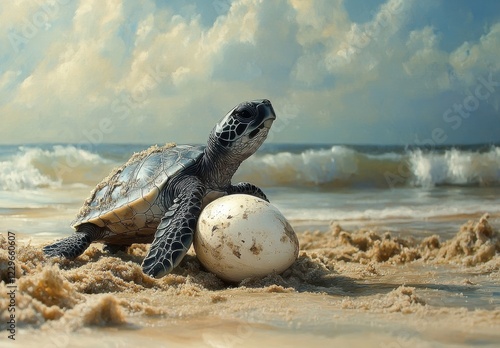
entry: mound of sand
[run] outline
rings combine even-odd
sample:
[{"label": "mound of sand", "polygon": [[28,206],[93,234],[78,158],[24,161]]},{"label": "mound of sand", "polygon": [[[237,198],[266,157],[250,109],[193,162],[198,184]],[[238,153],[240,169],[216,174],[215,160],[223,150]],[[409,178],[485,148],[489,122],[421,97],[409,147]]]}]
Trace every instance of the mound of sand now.
[{"label": "mound of sand", "polygon": [[365,264],[372,262],[406,263],[418,260],[429,262],[436,262],[459,263],[471,266],[491,260],[500,250],[500,242],[499,233],[492,228],[488,221],[488,215],[484,215],[478,222],[470,221],[463,225],[458,232],[451,240],[441,241],[438,235],[428,237],[420,241],[412,238],[402,238],[394,237],[388,232],[382,235],[369,230],[363,230],[352,232],[345,231],[337,224],[332,224],[330,233],[306,232],[300,236],[301,250],[314,250],[313,255],[320,254],[330,260],[342,260],[348,262],[357,262]]},{"label": "mound of sand", "polygon": [[[411,264],[440,265],[459,265],[463,267],[486,267],[485,272],[498,272],[500,264],[500,234],[491,227],[485,214],[478,222],[470,221],[462,226],[457,234],[450,240],[441,241],[437,235],[420,240],[395,237],[388,233],[380,234],[370,230],[346,231],[336,224],[332,224],[329,233],[307,232],[298,234],[301,250],[295,263],[281,275],[273,274],[261,279],[246,279],[238,284],[227,284],[203,269],[193,253],[189,253],[173,273],[160,279],[154,279],[142,273],[140,264],[147,251],[146,245],[132,245],[126,253],[120,252],[114,255],[106,254],[99,245],[93,245],[77,260],[51,259],[46,258],[39,245],[17,245],[15,265],[16,275],[16,320],[19,325],[36,328],[59,325],[72,329],[90,325],[119,325],[127,322],[127,316],[177,316],[194,315],[202,311],[210,311],[211,306],[227,305],[227,299],[236,294],[269,293],[314,293],[343,296],[339,304],[339,309],[358,309],[367,308],[392,312],[414,312],[426,306],[426,301],[418,295],[413,287],[399,286],[383,295],[365,299],[350,297],[362,287],[352,281],[367,279],[378,275],[380,267]],[[8,245],[6,239],[0,235],[0,293],[8,294]],[[5,329],[9,315],[8,308],[10,299],[3,296],[0,300],[0,328]]]}]

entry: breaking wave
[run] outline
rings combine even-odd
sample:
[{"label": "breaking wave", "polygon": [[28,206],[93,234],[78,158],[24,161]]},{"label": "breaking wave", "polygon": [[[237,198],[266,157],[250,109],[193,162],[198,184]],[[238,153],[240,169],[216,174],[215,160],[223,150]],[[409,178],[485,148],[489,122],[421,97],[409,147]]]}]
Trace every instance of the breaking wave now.
[{"label": "breaking wave", "polygon": [[20,146],[15,153],[0,160],[0,189],[6,191],[13,191],[23,189],[33,189],[47,187],[51,188],[60,187],[64,184],[95,184],[96,180],[100,180],[102,166],[110,162],[98,155],[71,145],[54,145],[48,148]]},{"label": "breaking wave", "polygon": [[462,186],[496,186],[500,184],[500,147],[491,147],[488,151],[450,149],[426,152],[420,149],[416,149],[399,152],[369,153],[342,146],[334,146],[328,149],[314,150],[307,150],[301,153],[284,152],[255,156],[243,163],[238,174],[238,179],[254,182],[264,186],[318,186],[323,188],[350,187],[369,187],[390,188],[402,186],[430,187],[439,185]]},{"label": "breaking wave", "polygon": [[[382,151],[378,148],[356,148],[345,146],[333,146],[325,148],[311,148],[300,151],[287,151],[286,146],[281,146],[279,151],[261,151],[244,162],[236,174],[234,181],[249,181],[263,187],[278,186],[289,187],[318,188],[322,190],[341,188],[361,188],[366,187],[389,188],[405,186],[424,187],[431,187],[439,185],[462,186],[500,186],[500,147],[493,146],[485,150],[448,148],[430,151],[419,149],[389,149]],[[92,187],[108,174],[112,168],[125,162],[132,152],[130,147],[124,146],[117,155],[115,148],[113,155],[106,151],[106,145],[93,152],[71,145],[49,145],[45,146],[21,146],[8,151],[0,147],[0,190],[11,191],[22,189],[57,188],[66,185],[86,185]]]},{"label": "breaking wave", "polygon": [[417,150],[411,153],[409,157],[409,163],[411,164],[412,174],[411,183],[416,186],[453,185],[460,185],[495,186],[500,183],[500,147],[493,147],[490,151],[482,153],[452,149],[448,150],[443,153],[425,153],[421,150]]}]

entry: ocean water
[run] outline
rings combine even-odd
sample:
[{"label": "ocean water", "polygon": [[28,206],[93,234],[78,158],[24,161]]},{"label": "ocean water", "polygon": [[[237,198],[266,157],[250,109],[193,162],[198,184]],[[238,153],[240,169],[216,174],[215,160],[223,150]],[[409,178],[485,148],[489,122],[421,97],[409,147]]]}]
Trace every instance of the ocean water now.
[{"label": "ocean water", "polygon": [[[260,150],[241,165],[232,181],[249,181],[261,187],[272,201],[298,229],[324,229],[332,221],[357,227],[375,227],[413,234],[455,233],[457,223],[489,213],[493,220],[500,218],[500,145],[484,145],[429,148],[389,146],[365,146],[286,144],[264,144]],[[150,145],[130,145],[102,144],[84,147],[73,144],[0,145],[0,230],[10,230],[32,235],[48,236],[71,233],[69,223],[94,186],[114,168],[125,162],[133,153],[145,149]]]},{"label": "ocean water", "polygon": [[[152,279],[144,274],[140,265],[149,248],[137,244],[127,252],[111,255],[95,244],[76,260],[48,259],[43,255],[42,246],[73,232],[69,225],[94,186],[114,168],[149,145],[119,145],[105,144],[84,148],[69,144],[0,146],[0,264],[7,264],[10,254],[6,238],[15,239],[16,289],[17,319],[20,330],[14,342],[0,337],[1,346],[31,345],[85,347],[90,346],[115,347],[132,345],[222,347],[267,345],[276,346],[375,346],[498,347],[500,340],[500,263],[497,232],[500,225],[500,145],[442,147],[437,149],[332,145],[294,145],[266,144],[240,167],[233,181],[250,181],[262,187],[271,201],[283,212],[297,232],[301,249],[297,261],[281,275],[270,275],[262,279],[247,279],[237,285],[224,283],[203,268],[191,250],[174,272],[160,279]],[[0,275],[0,329],[7,337],[9,276],[5,266]],[[343,227],[329,226],[333,220]]]}]

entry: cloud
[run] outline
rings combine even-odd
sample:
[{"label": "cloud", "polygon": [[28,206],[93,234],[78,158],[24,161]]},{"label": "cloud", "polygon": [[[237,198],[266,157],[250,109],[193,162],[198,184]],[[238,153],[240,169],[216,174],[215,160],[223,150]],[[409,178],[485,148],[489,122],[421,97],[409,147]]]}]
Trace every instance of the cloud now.
[{"label": "cloud", "polygon": [[489,69],[496,71],[500,69],[500,65],[496,59],[500,53],[500,23],[495,23],[486,34],[482,35],[478,41],[474,43],[469,42],[465,42],[453,52],[450,54],[450,62],[456,71],[464,76],[471,72],[472,74],[485,71]]},{"label": "cloud", "polygon": [[410,53],[408,59],[402,63],[406,75],[414,81],[419,80],[420,93],[433,94],[439,92],[448,90],[450,86],[447,67],[449,58],[447,53],[438,48],[439,38],[434,31],[432,27],[427,26],[419,30],[415,30],[410,32],[406,45],[406,49]]},{"label": "cloud", "polygon": [[[88,136],[104,118],[113,124],[101,141],[116,142],[203,142],[212,126],[227,110],[240,101],[265,97],[272,100],[279,115],[272,141],[318,142],[412,142],[415,127],[428,131],[442,123],[441,112],[476,86],[478,78],[499,73],[500,22],[468,16],[472,32],[481,34],[461,42],[455,38],[453,47],[446,43],[452,32],[443,32],[443,28],[460,28],[435,2],[422,1],[387,0],[373,10],[367,21],[354,22],[350,14],[364,4],[350,5],[348,13],[343,0],[287,1],[238,0],[206,2],[202,1],[161,3],[149,0],[139,2],[83,0],[78,2],[57,0],[49,3],[23,2],[8,4],[0,11],[0,91],[0,113],[4,120],[0,136],[1,142],[76,142],[88,140]],[[498,106],[498,94],[493,94],[484,105]],[[430,12],[433,16],[432,24],[423,19]],[[477,115],[489,112],[489,108],[481,107]],[[478,130],[486,124],[476,117]]]}]

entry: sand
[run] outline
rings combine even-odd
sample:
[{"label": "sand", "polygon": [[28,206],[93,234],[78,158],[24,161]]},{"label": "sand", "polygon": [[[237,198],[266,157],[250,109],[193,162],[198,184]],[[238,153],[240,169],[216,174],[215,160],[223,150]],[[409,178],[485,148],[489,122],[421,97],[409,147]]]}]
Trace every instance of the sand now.
[{"label": "sand", "polygon": [[[500,234],[489,222],[487,214],[476,221],[467,221],[451,239],[443,240],[437,235],[419,239],[370,230],[347,231],[333,222],[328,232],[310,231],[299,233],[300,252],[297,261],[281,275],[273,274],[261,279],[246,279],[236,284],[225,283],[202,268],[192,249],[173,273],[158,280],[142,274],[140,264],[147,251],[147,245],[132,245],[128,251],[112,255],[102,250],[102,245],[94,244],[77,260],[49,259],[42,254],[40,241],[17,238],[15,254],[16,282],[10,285],[8,241],[7,232],[0,235],[0,341],[2,347],[26,346],[77,347],[115,347],[151,344],[158,346],[250,347],[267,343],[274,346],[368,346],[495,346],[500,343]],[[9,303],[10,286],[15,286],[16,341],[8,339]]]}]

